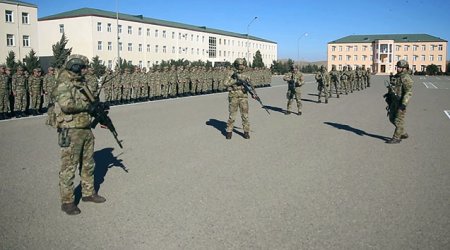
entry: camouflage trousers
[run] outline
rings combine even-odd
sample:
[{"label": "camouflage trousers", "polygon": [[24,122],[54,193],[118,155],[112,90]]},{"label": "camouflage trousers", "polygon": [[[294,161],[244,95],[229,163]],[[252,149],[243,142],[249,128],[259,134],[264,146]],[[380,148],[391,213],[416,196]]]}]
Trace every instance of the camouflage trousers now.
[{"label": "camouflage trousers", "polygon": [[70,138],[70,145],[67,147],[61,147],[61,169],[59,173],[59,182],[61,201],[63,203],[70,203],[74,202],[74,183],[75,173],[79,166],[81,166],[80,172],[82,192],[82,196],[85,197],[94,194],[94,175],[95,163],[93,158],[94,148],[94,135],[90,129],[69,129],[68,137]]},{"label": "camouflage trousers", "polygon": [[398,111],[390,112],[389,115],[389,119],[391,123],[395,126],[395,130],[393,136],[393,138],[398,139],[400,139],[402,135],[406,134],[405,126],[405,122],[406,110],[402,111]]},{"label": "camouflage trousers", "polygon": [[9,96],[6,92],[5,94],[6,91],[0,91],[0,113],[7,113],[9,108]]},{"label": "camouflage trousers", "polygon": [[291,110],[291,106],[294,99],[295,99],[297,104],[298,112],[301,112],[302,110],[301,93],[302,92],[295,90],[297,91],[292,91],[288,90],[287,95],[287,100],[288,98],[287,105],[287,111],[289,111]]},{"label": "camouflage trousers", "polygon": [[329,93],[329,87],[328,85],[320,84],[319,82],[318,89],[319,93],[318,94],[318,100],[321,101],[321,97],[323,96],[325,97],[325,101],[328,101]]},{"label": "camouflage trousers", "polygon": [[238,108],[241,114],[242,124],[244,132],[250,132],[250,126],[248,116],[249,109],[248,102],[248,97],[247,95],[242,93],[242,91],[233,91],[229,93],[229,118],[228,118],[226,131],[228,132],[232,132],[234,125],[235,120],[238,110]]},{"label": "camouflage trousers", "polygon": [[36,110],[40,108],[40,106],[41,96],[39,92],[31,92],[30,95],[30,109],[32,109]]},{"label": "camouflage trousers", "polygon": [[26,95],[27,97],[26,93],[22,92],[16,92],[16,94],[14,97],[14,111],[22,111],[22,112],[26,110],[27,101]]}]

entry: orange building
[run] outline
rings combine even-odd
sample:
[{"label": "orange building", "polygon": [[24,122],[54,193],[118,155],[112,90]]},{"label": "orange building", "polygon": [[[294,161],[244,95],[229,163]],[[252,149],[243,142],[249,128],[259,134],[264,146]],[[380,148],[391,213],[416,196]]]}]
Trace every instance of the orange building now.
[{"label": "orange building", "polygon": [[344,37],[328,43],[327,54],[327,60],[328,70],[333,65],[340,70],[347,65],[351,65],[353,69],[357,66],[365,65],[366,68],[370,68],[374,74],[384,74],[395,73],[395,66],[396,62],[402,59],[408,61],[410,68],[414,71],[425,71],[426,66],[434,64],[443,72],[446,72],[447,41],[427,34],[389,34],[385,35],[353,35]]}]

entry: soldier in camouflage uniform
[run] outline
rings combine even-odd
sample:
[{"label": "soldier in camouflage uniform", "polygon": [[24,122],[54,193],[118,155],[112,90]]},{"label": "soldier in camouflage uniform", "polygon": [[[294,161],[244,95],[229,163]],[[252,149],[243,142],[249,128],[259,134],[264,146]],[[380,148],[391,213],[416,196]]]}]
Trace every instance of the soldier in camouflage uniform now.
[{"label": "soldier in camouflage uniform", "polygon": [[365,66],[366,65],[362,65],[361,72],[362,77],[361,81],[362,89],[368,88],[367,87],[367,72]]},{"label": "soldier in camouflage uniform", "polygon": [[405,124],[406,108],[409,103],[412,93],[413,81],[409,73],[409,66],[408,62],[404,60],[397,61],[397,73],[392,80],[395,85],[388,91],[393,91],[396,97],[389,105],[389,119],[391,123],[395,125],[395,130],[392,138],[386,141],[389,144],[395,144],[400,143],[402,139],[405,139],[409,137],[405,130]]},{"label": "soldier in camouflage uniform", "polygon": [[89,67],[85,69],[84,68],[82,74],[84,75],[86,83],[90,90],[94,95],[95,97],[97,94],[97,92],[99,88],[98,85],[98,80],[97,76],[96,76],[93,68],[91,67]]},{"label": "soldier in camouflage uniform", "polygon": [[349,83],[349,76],[350,78],[347,68],[347,66],[343,66],[343,72],[342,70],[340,79],[341,81],[341,94],[344,93],[347,95],[348,95]]},{"label": "soldier in camouflage uniform", "polygon": [[328,72],[327,72],[325,67],[323,65],[319,68],[321,69],[316,73],[315,78],[318,84],[318,103],[321,103],[321,100],[322,94],[325,98],[325,103],[328,103],[328,99],[329,95],[328,90],[329,90],[330,78]]},{"label": "soldier in camouflage uniform", "polygon": [[172,65],[169,71],[168,72],[167,78],[168,86],[168,97],[173,98],[177,96],[177,70],[175,65]]},{"label": "soldier in camouflage uniform", "polygon": [[132,76],[129,68],[125,68],[123,75],[122,73],[122,78],[121,82],[122,86],[122,95],[121,100],[122,98],[122,103],[130,103],[131,97],[131,92]]},{"label": "soldier in camouflage uniform", "polygon": [[103,85],[100,87],[103,88],[105,96],[105,102],[109,104],[111,104],[113,99],[113,77],[114,77],[113,73],[111,69],[107,69],[103,77],[103,81],[102,79]]},{"label": "soldier in camouflage uniform", "polygon": [[33,115],[37,115],[41,113],[39,113],[41,98],[41,94],[43,93],[42,86],[41,68],[37,68],[33,70],[33,75],[29,77],[28,83],[29,81],[30,99],[30,108],[29,112]]},{"label": "soldier in camouflage uniform", "polygon": [[0,120],[6,119],[8,118],[9,102],[9,97],[11,89],[10,88],[10,76],[7,74],[5,65],[0,65]]},{"label": "soldier in camouflage uniform", "polygon": [[297,104],[298,110],[297,116],[302,114],[301,91],[300,87],[304,84],[304,79],[302,73],[299,72],[297,67],[291,66],[291,68],[290,72],[285,74],[283,78],[284,81],[287,81],[288,84],[288,88],[286,96],[288,100],[287,105],[287,109],[285,114],[288,115],[291,113],[290,108],[291,110],[291,105],[294,98],[295,98]]},{"label": "soldier in camouflage uniform", "polygon": [[52,97],[55,101],[56,124],[54,124],[58,129],[59,144],[61,148],[61,169],[59,175],[59,181],[62,211],[70,215],[75,215],[81,212],[75,203],[74,196],[74,183],[75,173],[79,166],[81,166],[80,174],[81,178],[82,196],[82,201],[100,203],[107,201],[104,197],[99,196],[94,189],[94,175],[95,163],[93,158],[94,150],[94,136],[90,128],[91,122],[89,111],[93,108],[86,97],[79,89],[84,87],[88,92],[89,89],[81,73],[82,68],[89,64],[86,57],[78,55],[72,55],[68,57],[65,67],[59,74],[57,80],[57,85],[52,93]]},{"label": "soldier in camouflage uniform", "polygon": [[17,69],[16,74],[13,75],[12,80],[12,93],[14,97],[14,108],[15,116],[18,118],[23,117],[21,116],[26,116],[25,111],[26,111],[27,99],[27,90],[28,92],[27,80],[28,80],[24,73],[22,66],[18,66]]},{"label": "soldier in camouflage uniform", "polygon": [[55,85],[56,81],[55,77],[54,68],[49,66],[47,74],[43,77],[43,84],[44,102],[42,106],[42,107],[44,111],[48,109],[50,102],[51,104],[50,98],[50,94],[52,91]]},{"label": "soldier in camouflage uniform", "polygon": [[371,70],[369,67],[368,67],[366,71],[367,71],[366,74],[366,79],[367,87],[370,87]]},{"label": "soldier in camouflage uniform", "polygon": [[[248,95],[240,81],[247,81],[251,84],[250,78],[242,73],[245,67],[243,58],[237,58],[234,63],[235,69],[234,74],[230,76],[225,83],[225,85],[229,92],[228,96],[229,104],[229,117],[227,122],[226,135],[226,139],[231,139],[234,125],[235,118],[239,109],[240,110],[245,139],[249,139],[250,126],[248,116],[249,109],[248,102]],[[256,96],[252,97],[256,99]]]},{"label": "soldier in camouflage uniform", "polygon": [[341,97],[340,96],[339,93],[341,90],[340,75],[339,71],[336,70],[336,66],[334,65],[332,65],[332,69],[329,73],[331,82],[330,87],[330,98],[332,95],[332,88],[333,86],[336,92],[337,98]]},{"label": "soldier in camouflage uniform", "polygon": [[120,104],[121,100],[122,92],[122,75],[121,70],[117,67],[114,72],[114,77],[115,77],[112,81],[112,86],[113,90],[112,99],[113,104],[116,105]]},{"label": "soldier in camouflage uniform", "polygon": [[149,90],[148,75],[147,70],[144,66],[141,71],[140,77],[141,81],[141,86],[140,101],[147,101],[149,98]]}]

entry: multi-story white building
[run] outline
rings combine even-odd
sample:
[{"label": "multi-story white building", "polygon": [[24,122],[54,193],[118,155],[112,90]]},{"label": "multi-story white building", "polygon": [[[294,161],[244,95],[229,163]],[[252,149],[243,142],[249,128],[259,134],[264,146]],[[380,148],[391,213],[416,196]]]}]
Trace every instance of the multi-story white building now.
[{"label": "multi-story white building", "polygon": [[0,0],[0,11],[1,15],[0,24],[0,62],[5,62],[9,52],[14,51],[16,60],[23,60],[29,53],[33,49],[38,54],[38,37],[37,33],[38,29],[37,16],[37,6],[32,4],[26,3],[21,1],[7,0]]},{"label": "multi-story white building", "polygon": [[340,70],[346,65],[350,65],[353,67],[365,65],[366,68],[371,68],[373,73],[384,74],[395,73],[395,68],[396,62],[402,59],[408,61],[410,68],[414,71],[425,71],[427,65],[436,64],[442,72],[446,72],[447,41],[427,34],[392,34],[390,35],[351,35],[328,43],[328,68],[334,65]]},{"label": "multi-story white building", "polygon": [[158,64],[162,61],[183,59],[191,61],[201,60],[205,62],[209,60],[214,63],[227,61],[232,62],[238,57],[242,57],[252,62],[256,51],[260,51],[264,64],[269,67],[277,58],[277,43],[257,37],[210,28],[148,18],[140,15],[136,16],[88,8],[84,8],[45,17],[39,19],[39,46],[40,56],[52,56],[52,45],[59,41],[64,32],[68,40],[67,47],[73,47],[72,54],[82,54],[90,58],[98,56],[107,67],[114,67],[118,58],[143,67],[150,67]]}]

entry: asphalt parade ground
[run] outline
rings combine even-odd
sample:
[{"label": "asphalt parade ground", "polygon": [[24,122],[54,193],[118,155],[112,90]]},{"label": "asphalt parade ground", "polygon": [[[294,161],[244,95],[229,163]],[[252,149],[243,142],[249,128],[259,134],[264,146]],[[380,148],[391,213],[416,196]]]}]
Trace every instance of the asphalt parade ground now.
[{"label": "asphalt parade ground", "polygon": [[[80,215],[70,217],[60,210],[58,175],[60,162],[56,131],[44,125],[45,116],[0,121],[0,249],[450,249],[450,76],[431,77],[415,76],[413,94],[406,116],[406,129],[411,137],[395,145],[386,144],[384,140],[392,136],[395,127],[388,120],[382,95],[387,91],[383,85],[388,76],[372,76],[372,87],[338,98],[333,95],[328,104],[317,103],[317,85],[309,74],[302,89],[303,115],[285,115],[287,88],[279,76],[273,76],[272,87],[256,89],[271,115],[250,99],[250,140],[244,140],[239,114],[236,121],[232,140],[226,140],[224,135],[228,112],[227,94],[223,93],[165,100],[111,107],[110,114],[125,149],[120,149],[109,132],[99,127],[95,129],[96,188],[108,200],[105,204],[79,203]],[[77,201],[81,197],[77,188]],[[77,172],[76,185],[80,181]]]}]

